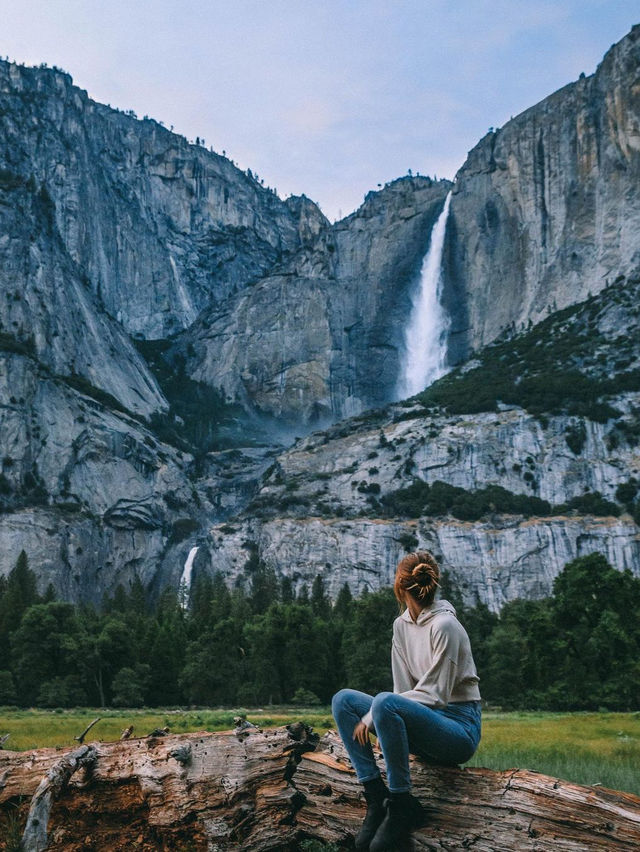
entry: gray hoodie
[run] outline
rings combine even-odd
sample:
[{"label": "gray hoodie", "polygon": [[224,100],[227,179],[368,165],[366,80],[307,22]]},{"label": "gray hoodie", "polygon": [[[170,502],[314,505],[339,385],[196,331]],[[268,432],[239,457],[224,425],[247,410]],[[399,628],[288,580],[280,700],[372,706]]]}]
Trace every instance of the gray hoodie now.
[{"label": "gray hoodie", "polygon": [[[447,600],[439,600],[424,608],[414,623],[407,609],[396,619],[393,626],[392,659],[393,691],[418,702],[433,707],[445,707],[448,703],[480,700],[478,678],[467,633],[457,618],[455,608]],[[370,711],[361,719],[369,728],[373,725]]]}]

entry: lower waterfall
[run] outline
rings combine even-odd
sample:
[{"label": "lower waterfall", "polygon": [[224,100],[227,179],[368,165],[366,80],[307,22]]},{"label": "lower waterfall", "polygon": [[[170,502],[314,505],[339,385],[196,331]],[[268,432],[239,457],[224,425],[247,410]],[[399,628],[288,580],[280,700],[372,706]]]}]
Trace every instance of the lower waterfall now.
[{"label": "lower waterfall", "polygon": [[190,550],[184,565],[180,579],[178,592],[181,605],[185,610],[188,606],[192,575],[193,565],[196,555],[199,549],[199,546],[193,546]]},{"label": "lower waterfall", "polygon": [[441,304],[442,278],[442,258],[451,198],[449,191],[442,211],[433,227],[429,247],[422,264],[419,283],[412,297],[412,309],[404,335],[404,356],[397,388],[397,399],[404,399],[420,392],[445,373],[446,343],[448,328],[448,318]]}]

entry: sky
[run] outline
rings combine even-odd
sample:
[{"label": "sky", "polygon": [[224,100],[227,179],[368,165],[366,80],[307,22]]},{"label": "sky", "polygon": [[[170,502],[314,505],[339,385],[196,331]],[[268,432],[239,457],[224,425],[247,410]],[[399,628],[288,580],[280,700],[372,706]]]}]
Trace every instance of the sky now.
[{"label": "sky", "polygon": [[452,178],[471,148],[487,132],[584,73],[592,74],[606,50],[640,20],[639,0],[331,0],[55,0],[0,0],[0,56],[30,65],[44,63],[64,68],[93,99],[160,120],[191,140],[197,136],[245,170],[248,166],[283,197],[303,193],[318,203],[329,219],[341,218],[361,204],[367,191],[409,172]]}]

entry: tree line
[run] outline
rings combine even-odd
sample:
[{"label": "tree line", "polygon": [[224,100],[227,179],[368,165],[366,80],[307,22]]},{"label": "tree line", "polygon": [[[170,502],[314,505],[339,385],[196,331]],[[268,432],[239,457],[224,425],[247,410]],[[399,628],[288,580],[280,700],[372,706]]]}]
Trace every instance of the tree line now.
[{"label": "tree line", "polygon": [[[229,590],[221,575],[199,577],[192,588],[188,609],[177,591],[168,589],[150,606],[140,581],[126,591],[121,587],[98,609],[57,600],[51,588],[41,596],[24,552],[8,576],[0,579],[0,704],[49,707],[90,706],[155,706],[198,705],[257,706],[273,703],[327,704],[335,691],[347,685],[373,694],[391,688],[390,655],[391,629],[399,608],[390,588],[354,598],[346,583],[333,603],[327,596],[321,576],[296,594],[289,578],[279,578],[256,558],[249,561],[250,582]],[[482,697],[492,705],[510,709],[584,710],[589,709],[640,710],[640,579],[611,567],[602,555],[596,554],[573,560],[555,580],[552,596],[539,600],[513,600],[497,616],[484,605],[468,606],[444,576],[442,594],[454,604],[469,634],[480,677]]]}]

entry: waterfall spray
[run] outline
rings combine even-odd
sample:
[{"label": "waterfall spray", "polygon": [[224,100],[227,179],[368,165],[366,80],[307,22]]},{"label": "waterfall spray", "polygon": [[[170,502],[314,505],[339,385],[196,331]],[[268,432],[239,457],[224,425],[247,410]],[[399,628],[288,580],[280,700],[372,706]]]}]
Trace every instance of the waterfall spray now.
[{"label": "waterfall spray", "polygon": [[445,372],[446,342],[448,327],[448,318],[441,304],[442,278],[442,257],[451,197],[449,191],[442,212],[433,226],[429,247],[422,264],[419,284],[412,296],[412,307],[409,321],[405,329],[404,342],[404,357],[398,384],[397,395],[399,399],[407,398],[423,390]]}]

